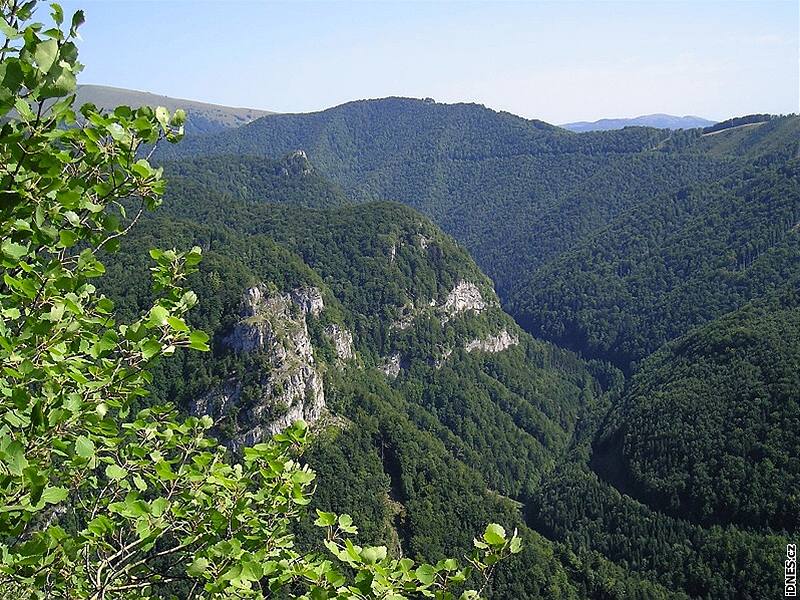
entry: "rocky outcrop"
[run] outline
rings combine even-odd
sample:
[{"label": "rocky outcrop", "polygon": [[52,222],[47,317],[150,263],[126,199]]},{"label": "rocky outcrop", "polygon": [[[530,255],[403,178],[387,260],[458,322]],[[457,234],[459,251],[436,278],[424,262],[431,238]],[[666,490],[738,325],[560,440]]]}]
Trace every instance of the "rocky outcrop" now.
[{"label": "rocky outcrop", "polygon": [[279,164],[278,169],[279,174],[284,177],[297,176],[303,176],[311,174],[313,170],[305,151],[301,150],[295,150],[282,159]]},{"label": "rocky outcrop", "polygon": [[473,282],[461,281],[451,290],[441,308],[444,314],[443,321],[444,322],[461,312],[472,311],[478,313],[482,311],[487,307],[487,303],[484,299],[479,289]]},{"label": "rocky outcrop", "polygon": [[517,335],[512,335],[504,328],[499,334],[482,339],[475,339],[466,343],[464,347],[467,352],[480,351],[494,353],[502,351],[519,344],[519,339]]},{"label": "rocky outcrop", "polygon": [[324,308],[324,302],[319,288],[311,287],[313,288],[300,288],[293,290],[290,294],[292,301],[306,314],[317,316],[321,313]]},{"label": "rocky outcrop", "polygon": [[190,412],[198,415],[208,414],[217,421],[235,414],[233,431],[226,436],[233,447],[255,443],[282,430],[296,420],[303,419],[311,424],[318,419],[325,405],[324,391],[321,377],[316,365],[306,319],[308,315],[316,316],[324,307],[321,294],[317,288],[296,289],[287,294],[270,293],[264,285],[250,287],[245,293],[239,311],[240,320],[222,340],[224,346],[236,353],[262,353],[267,360],[255,384],[250,383],[246,390],[239,379],[232,378],[194,402]]},{"label": "rocky outcrop", "polygon": [[395,378],[399,375],[401,366],[401,357],[399,353],[395,353],[389,357],[381,364],[378,367],[388,378]]},{"label": "rocky outcrop", "polygon": [[325,333],[331,340],[334,345],[339,361],[344,362],[354,358],[353,337],[350,331],[340,325],[332,324],[326,328]]},{"label": "rocky outcrop", "polygon": [[404,330],[409,328],[413,324],[417,311],[412,304],[409,303],[399,308],[398,317],[390,324],[390,329],[397,330]]}]

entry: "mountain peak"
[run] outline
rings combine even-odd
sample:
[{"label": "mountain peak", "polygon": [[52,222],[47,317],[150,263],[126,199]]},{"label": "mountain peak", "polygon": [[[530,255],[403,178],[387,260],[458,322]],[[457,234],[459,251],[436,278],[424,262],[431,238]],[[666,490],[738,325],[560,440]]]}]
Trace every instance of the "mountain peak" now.
[{"label": "mountain peak", "polygon": [[631,126],[639,126],[663,129],[688,129],[706,127],[716,122],[694,115],[676,116],[663,113],[655,113],[629,118],[606,118],[591,122],[584,121],[562,124],[562,128],[577,132],[613,130]]}]

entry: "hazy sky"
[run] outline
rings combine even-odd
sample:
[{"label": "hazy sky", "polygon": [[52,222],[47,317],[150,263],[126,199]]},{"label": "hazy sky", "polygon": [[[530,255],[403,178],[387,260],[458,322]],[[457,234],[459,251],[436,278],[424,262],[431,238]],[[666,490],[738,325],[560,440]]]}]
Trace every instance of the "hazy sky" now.
[{"label": "hazy sky", "polygon": [[88,21],[82,30],[81,59],[87,66],[79,81],[126,87],[210,102],[288,112],[317,110],[355,99],[396,95],[433,98],[443,102],[470,101],[553,123],[654,113],[694,114],[714,119],[755,112],[800,112],[800,1],[668,1],[390,2],[144,1],[87,0],[62,3],[66,10],[84,7]]}]

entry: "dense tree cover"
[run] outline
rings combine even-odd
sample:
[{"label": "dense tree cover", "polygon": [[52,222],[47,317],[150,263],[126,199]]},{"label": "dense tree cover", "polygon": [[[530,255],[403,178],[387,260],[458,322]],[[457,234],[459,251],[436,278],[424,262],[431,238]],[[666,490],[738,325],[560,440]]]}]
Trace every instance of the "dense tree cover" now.
[{"label": "dense tree cover", "polygon": [[[353,330],[360,362],[348,369],[328,368],[325,381],[328,406],[338,418],[321,432],[307,459],[320,467],[315,507],[346,512],[358,506],[367,543],[387,543],[391,552],[433,559],[462,550],[474,525],[492,519],[517,524],[528,542],[515,567],[499,571],[493,585],[494,597],[717,597],[728,597],[738,589],[753,596],[775,584],[771,555],[781,539],[727,529],[708,529],[668,518],[622,496],[587,471],[588,443],[609,404],[584,365],[571,354],[525,337],[521,346],[498,354],[470,354],[457,350],[438,370],[434,364],[443,347],[514,324],[496,308],[445,325],[422,309],[432,298],[439,302],[460,279],[474,280],[489,298],[492,288],[462,249],[415,212],[395,204],[378,203],[327,210],[298,209],[266,196],[273,204],[244,203],[194,190],[187,199],[181,196],[190,187],[183,181],[172,188],[165,216],[142,222],[131,243],[144,248],[166,238],[180,245],[197,244],[204,248],[204,263],[192,286],[211,301],[194,312],[197,323],[218,335],[230,326],[243,289],[257,281],[271,280],[278,291],[311,284],[321,288],[329,310],[322,312],[320,325],[334,321]],[[183,355],[165,364],[155,377],[155,394],[187,399],[232,373],[259,367],[216,346],[209,355]],[[127,292],[120,306],[147,302],[147,291],[131,275],[145,256],[132,250],[109,266],[110,277]],[[401,374],[394,382],[370,367],[395,350],[406,356]],[[400,331],[392,326],[410,305],[420,310],[411,327]],[[611,368],[598,365],[590,370],[609,387],[621,384]],[[314,545],[311,523],[305,522],[298,533],[303,543]],[[556,541],[555,545],[525,527],[518,514],[521,508],[531,526]],[[316,337],[319,357],[326,360],[324,338]],[[714,559],[725,564],[722,573],[716,572]]]},{"label": "dense tree cover", "polygon": [[[516,524],[529,540],[518,568],[499,571],[492,587],[495,597],[627,597],[757,598],[778,594],[784,535],[796,533],[797,473],[786,463],[796,450],[796,310],[784,297],[722,317],[752,301],[798,283],[798,134],[800,119],[791,116],[717,131],[662,132],[644,128],[578,135],[480,107],[396,99],[356,102],[311,115],[273,115],[242,128],[160,154],[175,177],[164,217],[144,222],[131,246],[143,248],[165,243],[202,246],[206,259],[191,284],[211,301],[194,312],[190,322],[215,334],[211,354],[181,354],[155,372],[153,396],[186,401],[233,374],[246,379],[265,367],[258,358],[234,355],[217,342],[233,324],[243,289],[267,281],[276,292],[310,284],[321,289],[328,309],[310,323],[317,358],[325,365],[325,385],[331,417],[308,455],[325,466],[319,474],[317,506],[325,511],[364,506],[364,532],[371,543],[388,542],[390,553],[434,560],[469,543],[465,533],[490,518]],[[491,284],[463,250],[414,211],[389,203],[347,205],[341,190],[355,202],[388,197],[421,210],[461,241],[496,282],[502,299],[528,330],[596,359],[589,365],[563,349],[524,336],[496,304],[478,315],[461,315],[443,325],[435,309],[459,280],[473,281],[494,302]],[[134,314],[151,299],[136,273],[145,265],[145,253],[130,251],[108,267],[120,308]],[[354,332],[357,360],[342,372],[321,330],[333,322]],[[466,353],[462,344],[505,328],[520,337],[520,345],[497,354]],[[390,381],[375,367],[395,352],[402,357],[399,377]],[[301,148],[315,167],[342,187],[328,184],[301,160],[273,160]],[[298,530],[303,543],[314,545],[308,522]],[[635,376],[625,384],[606,360]]]},{"label": "dense tree cover", "polygon": [[299,206],[328,208],[348,202],[343,192],[316,173],[304,155],[295,154],[276,161],[262,157],[228,156],[209,158],[198,158],[169,163],[165,167],[171,190],[177,196],[188,198],[194,193],[226,197],[247,202],[266,202],[283,203]]},{"label": "dense tree cover", "polygon": [[[422,309],[431,298],[440,301],[458,279],[475,280],[489,294],[489,283],[459,248],[413,212],[385,202],[330,210],[299,210],[285,204],[279,186],[251,196],[244,205],[223,193],[208,193],[185,178],[175,186],[169,210],[174,221],[153,226],[162,235],[208,226],[209,231],[184,243],[215,244],[223,255],[246,235],[251,248],[275,244],[296,258],[285,261],[313,272],[342,323],[353,330],[366,367],[397,350],[405,357],[401,376],[388,386],[382,375],[352,377],[348,393],[340,393],[341,382],[330,384],[330,404],[357,426],[329,436],[314,451],[330,456],[331,467],[319,481],[322,497],[343,509],[370,498],[369,535],[392,539],[403,551],[437,555],[464,542],[444,524],[485,514],[487,488],[522,503],[529,525],[558,542],[554,545],[532,535],[522,571],[544,569],[533,581],[567,578],[571,592],[593,597],[635,596],[754,597],[778,584],[772,555],[784,540],[777,535],[709,525],[714,519],[692,524],[663,515],[681,511],[655,503],[645,506],[620,494],[589,471],[590,440],[612,400],[589,375],[589,370],[609,388],[620,383],[612,368],[598,364],[589,369],[569,354],[526,337],[519,347],[494,355],[455,353],[437,370],[434,361],[454,342],[512,325],[498,309],[490,309],[478,318],[456,319],[444,327]],[[597,172],[609,175],[562,196],[537,226],[550,230],[547,243],[554,258],[542,257],[539,271],[561,285],[574,285],[576,302],[600,305],[582,282],[620,294],[618,280],[631,287],[618,317],[612,309],[587,314],[585,324],[595,339],[609,344],[593,354],[626,367],[672,338],[792,279],[797,255],[792,229],[797,220],[796,165],[787,159],[795,150],[793,119],[774,119],[757,139],[736,129],[704,138],[691,131],[669,139],[651,156],[633,155],[624,162],[597,161]],[[420,469],[435,453],[407,454],[421,431],[429,443],[438,439],[441,464],[433,472],[453,470],[452,459],[470,467],[475,487],[463,488],[464,474],[432,488],[430,471]],[[383,422],[403,422],[403,469],[380,433]],[[525,588],[517,577],[500,575],[495,593],[537,597],[542,587]],[[580,253],[615,262],[594,279],[592,264],[583,280],[573,263]],[[339,469],[353,461],[368,485],[341,485]],[[775,500],[773,490],[749,501],[741,494],[735,501],[767,513]],[[619,478],[613,482],[638,499],[648,500],[645,484]],[[546,299],[525,307],[570,309],[555,288]],[[393,326],[411,306],[419,310],[411,328],[397,331]],[[563,211],[576,226],[558,241],[558,215]],[[582,213],[609,223],[601,233],[592,233],[592,219],[580,226]],[[644,432],[660,430],[660,420],[643,411]],[[747,154],[750,167],[725,157],[733,147]],[[608,333],[612,322],[621,323],[618,354]],[[422,236],[443,252],[420,252]],[[602,453],[590,464],[608,476]],[[240,256],[263,265],[253,248]],[[492,184],[489,178],[475,181],[475,191]],[[482,509],[463,499],[481,497]],[[579,173],[579,163],[570,158],[570,171]],[[558,562],[541,561],[551,552]],[[502,249],[502,240],[486,242]],[[568,338],[547,334],[569,345]],[[586,351],[587,342],[571,344]]]},{"label": "dense tree cover", "polygon": [[745,528],[782,530],[793,533],[799,529],[800,469],[793,458],[798,452],[797,428],[800,420],[800,409],[798,405],[800,346],[800,312],[795,292],[788,291],[771,300],[758,302],[725,316],[669,344],[648,359],[637,372],[620,404],[615,408],[599,442],[595,458],[604,467],[614,466],[614,471],[600,470],[619,486],[659,510],[701,523],[735,523]]},{"label": "dense tree cover", "polygon": [[[151,249],[152,298],[128,324],[117,320],[113,303],[92,284],[106,272],[102,261],[146,211],[157,206],[164,188],[161,171],[139,156],[144,147],[181,137],[184,114],[171,115],[164,109],[120,107],[104,114],[89,104],[74,112],[75,75],[81,70],[74,41],[84,18],[79,10],[65,27],[62,7],[52,4],[51,29],[30,21],[37,3],[6,2],[0,6],[0,27],[7,38],[0,51],[0,115],[6,117],[0,131],[2,198],[0,205],[0,366],[0,595],[5,598],[231,598],[455,598],[454,586],[465,587],[474,581],[484,591],[502,560],[522,550],[520,537],[493,523],[477,538],[465,568],[452,558],[426,565],[388,554],[386,546],[357,546],[352,540],[357,531],[350,516],[318,511],[315,525],[324,530],[324,554],[296,550],[292,528],[313,494],[315,473],[298,458],[308,439],[308,427],[301,421],[234,458],[209,435],[210,417],[180,419],[172,405],[150,407],[132,415],[133,403],[147,393],[153,362],[187,348],[208,351],[206,334],[189,326],[185,319],[198,297],[183,286],[201,258],[199,246],[187,252]],[[481,592],[467,589],[459,596],[464,600],[479,598]],[[129,202],[140,207],[129,219],[125,207]]]},{"label": "dense tree cover", "polygon": [[703,128],[702,130],[704,134],[710,133],[744,125],[766,122],[774,118],[774,115],[760,113],[762,114],[754,114],[728,119]]},{"label": "dense tree cover", "polygon": [[[205,249],[201,272],[189,281],[200,296],[211,300],[194,311],[192,322],[221,337],[230,326],[244,289],[255,282],[270,282],[278,291],[311,284],[322,289],[327,307],[311,330],[320,331],[330,322],[339,322],[353,331],[361,365],[341,374],[330,359],[325,381],[328,408],[351,421],[343,434],[324,433],[308,461],[326,466],[320,474],[319,505],[326,510],[363,505],[364,531],[375,539],[394,539],[405,555],[438,557],[469,545],[470,524],[488,514],[513,515],[523,527],[513,503],[487,491],[487,486],[515,497],[531,493],[540,475],[550,469],[589,395],[596,393],[596,385],[575,356],[523,336],[522,346],[497,355],[483,356],[458,350],[458,345],[502,328],[519,330],[501,310],[488,282],[463,250],[418,214],[402,206],[384,203],[324,211],[217,201],[200,202],[197,195],[185,202],[176,196],[178,186],[170,194],[169,216],[144,220],[132,235],[133,246],[144,248],[166,239],[177,244],[197,244]],[[235,373],[241,376],[260,368],[257,357],[233,354],[214,342],[208,356],[183,354],[155,369],[154,396],[188,400]],[[109,278],[121,309],[133,312],[149,298],[141,278],[144,253],[126,252],[109,265]],[[431,298],[440,304],[457,282],[474,280],[495,306],[479,316],[459,316],[443,326],[430,309]],[[393,384],[370,367],[395,350],[403,353],[405,370]],[[540,569],[541,576],[528,578],[530,590],[561,587],[544,583],[563,570],[553,558],[543,565],[528,564],[518,569]],[[410,305],[420,312],[412,327],[400,331],[393,325]],[[433,361],[447,346],[456,349],[439,370]],[[326,360],[325,341],[322,335],[314,337],[319,359]],[[177,220],[180,213],[191,214],[195,220]],[[402,525],[396,525],[396,511],[403,513]],[[547,542],[531,538],[544,549]],[[362,454],[353,457],[353,444]],[[357,474],[350,486],[342,484]]]},{"label": "dense tree cover", "polygon": [[731,526],[703,528],[686,521],[665,516],[630,498],[600,479],[584,465],[569,463],[559,468],[541,489],[540,494],[531,504],[530,523],[549,538],[566,543],[574,552],[596,552],[623,568],[628,573],[662,585],[671,592],[669,597],[687,596],[692,598],[719,599],[780,597],[782,590],[782,559],[789,538],[767,532],[747,532]]},{"label": "dense tree cover", "polygon": [[[708,270],[720,269],[732,249],[739,256],[774,243],[785,218],[793,219],[796,177],[783,169],[797,151],[798,117],[771,118],[757,126],[728,129],[703,136],[699,130],[675,132],[638,128],[578,135],[475,105],[447,105],[401,98],[355,102],[309,115],[271,115],[239,129],[188,144],[176,151],[185,156],[211,156],[234,153],[275,157],[301,147],[321,172],[335,180],[355,199],[390,198],[420,209],[466,246],[492,279],[509,311],[536,335],[560,342],[589,356],[611,360],[626,370],[662,343],[754,297],[745,288],[776,284],[788,265],[785,257],[770,265],[758,265],[733,277],[746,282],[723,285],[735,289],[721,307],[715,283],[688,291],[694,306],[711,303],[712,309],[681,308],[658,323],[664,310],[657,300],[677,298],[671,278],[684,276],[671,266],[673,247],[659,248],[663,231],[683,231],[684,242],[706,262],[696,277],[704,280]],[[762,206],[749,206],[745,219],[762,221],[753,233],[728,210],[730,201],[738,204],[768,159],[773,178],[762,183]],[[641,270],[629,266],[643,240],[649,239]],[[620,256],[619,260],[584,255],[602,243],[602,253]],[[709,229],[725,247],[713,248],[704,241]],[[711,202],[706,227],[689,221],[706,217],[705,201]],[[649,229],[640,236],[637,219],[647,218]],[[764,233],[764,225],[774,218],[775,232]],[[628,298],[642,287],[643,297],[631,303]],[[775,214],[774,202],[783,206],[787,215]],[[665,243],[677,243],[675,232]]]},{"label": "dense tree cover", "polygon": [[798,278],[800,242],[796,227],[800,219],[800,162],[765,163],[712,184],[690,186],[672,195],[661,196],[657,202],[644,202],[617,218],[610,226],[539,270],[509,300],[522,323],[533,331],[592,356],[611,360],[625,369],[690,328],[733,309],[771,289]]}]

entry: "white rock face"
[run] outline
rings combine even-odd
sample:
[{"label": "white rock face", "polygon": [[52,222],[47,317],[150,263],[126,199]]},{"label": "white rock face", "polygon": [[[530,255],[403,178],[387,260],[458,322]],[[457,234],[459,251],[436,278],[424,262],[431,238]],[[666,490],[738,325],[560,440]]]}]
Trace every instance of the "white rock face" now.
[{"label": "white rock face", "polygon": [[267,288],[259,285],[246,290],[240,309],[240,320],[221,342],[235,353],[263,352],[268,356],[268,364],[258,382],[256,400],[252,400],[252,390],[248,390],[249,401],[242,407],[242,381],[232,378],[195,401],[189,410],[196,415],[208,414],[216,421],[225,416],[233,409],[237,407],[235,432],[229,443],[233,448],[256,443],[286,428],[294,421],[302,418],[310,424],[319,418],[325,405],[323,384],[314,359],[313,350],[306,319],[307,315],[317,315],[323,308],[321,293],[315,288],[294,290],[288,294],[269,294]]},{"label": "white rock face", "polygon": [[388,378],[395,378],[400,374],[401,357],[399,353],[396,353],[387,358],[385,362],[378,367]]},{"label": "white rock face", "polygon": [[486,308],[487,304],[482,295],[479,289],[474,283],[462,281],[458,283],[448,295],[442,307],[445,314],[450,317],[462,312],[469,311],[480,312]]},{"label": "white rock face", "polygon": [[465,349],[467,352],[480,351],[494,353],[502,351],[519,344],[519,339],[517,335],[512,335],[504,328],[500,333],[494,336],[490,336],[484,339],[475,339],[470,341],[465,344]]},{"label": "white rock face", "polygon": [[290,295],[293,302],[298,305],[305,314],[310,314],[314,316],[318,316],[324,308],[324,302],[319,288],[311,287],[313,288],[301,288],[293,290]]},{"label": "white rock face", "polygon": [[287,177],[294,175],[301,175],[306,176],[312,173],[312,168],[306,153],[301,149],[292,152],[282,160],[279,172],[282,176]]},{"label": "white rock face", "polygon": [[354,357],[353,342],[353,336],[349,330],[336,324],[331,324],[325,330],[326,334],[332,341],[336,350],[337,356],[340,361],[346,361],[350,360]]}]

